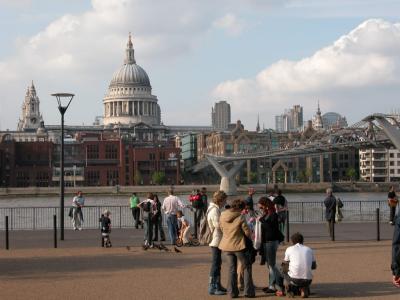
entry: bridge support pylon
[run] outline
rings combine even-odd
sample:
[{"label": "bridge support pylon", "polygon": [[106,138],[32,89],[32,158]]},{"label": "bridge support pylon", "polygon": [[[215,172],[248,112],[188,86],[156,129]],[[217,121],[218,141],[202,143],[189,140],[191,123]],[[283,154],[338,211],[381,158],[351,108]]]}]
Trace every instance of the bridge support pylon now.
[{"label": "bridge support pylon", "polygon": [[398,150],[400,150],[400,132],[397,128],[397,126],[392,125],[387,119],[385,115],[381,114],[376,114],[369,116],[363,120],[368,121],[375,120],[381,125],[382,129]]},{"label": "bridge support pylon", "polygon": [[220,190],[224,191],[228,196],[237,195],[237,190],[235,178],[236,174],[238,173],[245,162],[245,160],[241,161],[234,161],[233,164],[234,164],[228,171],[225,166],[220,163],[214,158],[210,156],[206,156],[207,159],[210,163],[215,169],[221,177]]}]

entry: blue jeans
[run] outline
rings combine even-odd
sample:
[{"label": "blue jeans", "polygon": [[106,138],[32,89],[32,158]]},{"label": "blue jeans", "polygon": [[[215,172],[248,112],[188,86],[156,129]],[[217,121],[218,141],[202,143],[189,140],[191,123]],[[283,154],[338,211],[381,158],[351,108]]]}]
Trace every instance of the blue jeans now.
[{"label": "blue jeans", "polygon": [[177,237],[177,216],[172,214],[167,214],[167,224],[169,236],[171,243],[171,245],[175,245]]},{"label": "blue jeans", "polygon": [[213,277],[214,279],[218,277],[220,277],[221,273],[222,258],[221,257],[221,250],[217,247],[209,247],[211,248],[212,256],[212,262],[210,272],[210,277]]},{"label": "blue jeans", "polygon": [[269,288],[277,290],[282,290],[282,288],[280,284],[281,280],[281,276],[279,271],[276,266],[276,255],[279,243],[279,241],[269,241],[265,243],[264,242],[264,246],[265,256],[269,271]]}]

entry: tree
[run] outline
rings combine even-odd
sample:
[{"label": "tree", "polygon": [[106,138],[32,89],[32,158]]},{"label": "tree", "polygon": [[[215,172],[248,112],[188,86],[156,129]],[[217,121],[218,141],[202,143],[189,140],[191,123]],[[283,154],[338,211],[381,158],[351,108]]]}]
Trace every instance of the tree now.
[{"label": "tree", "polygon": [[158,185],[161,185],[165,183],[166,177],[164,172],[160,171],[157,171],[152,174],[152,182]]},{"label": "tree", "polygon": [[353,182],[356,177],[357,173],[355,169],[353,167],[349,167],[346,171],[346,176]]},{"label": "tree", "polygon": [[142,184],[143,179],[141,174],[139,170],[136,170],[134,177],[134,183],[135,185],[139,185]]},{"label": "tree", "polygon": [[258,174],[255,172],[250,172],[250,183],[257,183],[258,179]]}]

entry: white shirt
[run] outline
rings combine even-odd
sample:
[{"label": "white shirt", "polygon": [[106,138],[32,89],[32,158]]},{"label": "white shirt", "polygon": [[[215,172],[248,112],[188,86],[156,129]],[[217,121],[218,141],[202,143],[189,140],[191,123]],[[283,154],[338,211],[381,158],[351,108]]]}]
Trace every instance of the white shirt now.
[{"label": "white shirt", "polygon": [[219,220],[221,214],[220,209],[215,203],[211,202],[207,211],[207,220],[210,230],[212,233],[212,240],[209,245],[211,247],[218,247],[220,242],[222,238],[222,232],[220,226]]},{"label": "white shirt", "polygon": [[142,207],[144,203],[150,202],[150,212],[153,213],[156,211],[156,204],[154,200],[151,199],[147,199],[145,200],[140,203],[139,204],[140,207]]},{"label": "white shirt", "polygon": [[315,259],[312,249],[299,243],[287,248],[285,254],[284,261],[289,261],[289,269],[288,274],[291,278],[300,279],[306,279],[311,280],[313,276],[311,271],[312,263]]},{"label": "white shirt", "polygon": [[185,206],[177,196],[173,195],[169,195],[169,196],[165,198],[162,205],[162,210],[166,213],[164,214],[169,214],[176,215],[179,208],[184,208]]},{"label": "white shirt", "polygon": [[84,206],[84,201],[85,201],[83,196],[79,197],[80,196],[76,196],[73,198],[72,205],[74,207],[79,207]]}]

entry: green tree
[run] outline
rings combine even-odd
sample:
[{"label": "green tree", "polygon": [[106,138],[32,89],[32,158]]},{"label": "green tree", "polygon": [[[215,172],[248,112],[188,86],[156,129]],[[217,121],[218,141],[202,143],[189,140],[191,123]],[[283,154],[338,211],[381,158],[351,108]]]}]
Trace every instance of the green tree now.
[{"label": "green tree", "polygon": [[165,183],[166,177],[165,173],[161,171],[157,171],[152,174],[152,181],[154,184],[161,185]]},{"label": "green tree", "polygon": [[258,179],[258,176],[256,172],[250,172],[250,183],[257,183]]},{"label": "green tree", "polygon": [[137,170],[135,173],[134,178],[134,183],[135,185],[139,185],[142,184],[143,179],[141,174],[140,171]]},{"label": "green tree", "polygon": [[357,174],[356,170],[352,167],[349,167],[346,171],[346,176],[353,182],[355,179]]}]

